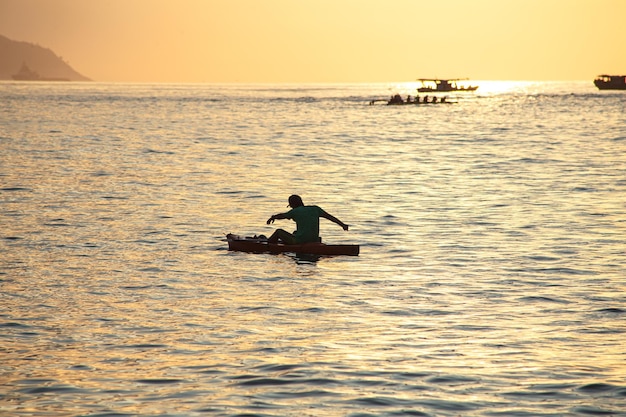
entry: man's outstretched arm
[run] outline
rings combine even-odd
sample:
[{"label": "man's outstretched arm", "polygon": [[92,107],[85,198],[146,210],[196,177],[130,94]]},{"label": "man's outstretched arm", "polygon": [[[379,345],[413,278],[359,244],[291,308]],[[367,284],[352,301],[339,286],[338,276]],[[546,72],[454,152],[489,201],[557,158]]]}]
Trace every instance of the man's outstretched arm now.
[{"label": "man's outstretched arm", "polygon": [[267,220],[267,224],[270,224],[274,222],[274,220],[281,219],[286,219],[286,213],[278,213],[280,214],[273,215]]}]

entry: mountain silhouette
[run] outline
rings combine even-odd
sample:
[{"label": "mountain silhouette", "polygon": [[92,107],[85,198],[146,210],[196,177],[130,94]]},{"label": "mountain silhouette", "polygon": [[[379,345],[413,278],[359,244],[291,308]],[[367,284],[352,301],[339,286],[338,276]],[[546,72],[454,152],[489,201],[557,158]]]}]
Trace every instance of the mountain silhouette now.
[{"label": "mountain silhouette", "polygon": [[4,36],[0,35],[0,80],[11,80],[16,79],[50,81],[48,80],[65,81],[91,81],[90,79],[77,72],[66,62],[51,50],[31,43],[12,40]]}]

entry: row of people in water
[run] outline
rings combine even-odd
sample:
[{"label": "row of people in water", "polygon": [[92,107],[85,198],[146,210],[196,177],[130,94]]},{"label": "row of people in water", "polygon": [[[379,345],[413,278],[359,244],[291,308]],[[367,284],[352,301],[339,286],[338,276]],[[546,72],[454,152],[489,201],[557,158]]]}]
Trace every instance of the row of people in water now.
[{"label": "row of people in water", "polygon": [[447,95],[439,99],[437,96],[433,96],[430,101],[428,95],[424,96],[422,100],[418,95],[413,99],[411,95],[408,95],[406,101],[398,94],[392,96],[388,102],[388,104],[408,104],[431,103],[439,103],[437,102],[445,103],[447,99]]}]

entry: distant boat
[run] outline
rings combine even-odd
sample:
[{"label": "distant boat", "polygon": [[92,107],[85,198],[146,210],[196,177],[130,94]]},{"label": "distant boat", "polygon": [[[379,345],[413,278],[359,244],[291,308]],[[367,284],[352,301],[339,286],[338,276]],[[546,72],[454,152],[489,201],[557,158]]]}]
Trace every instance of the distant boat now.
[{"label": "distant boat", "polygon": [[431,98],[427,95],[422,98],[419,96],[415,96],[414,98],[409,95],[405,101],[399,94],[396,94],[389,99],[375,99],[370,101],[369,104],[372,105],[376,104],[378,102],[386,102],[387,105],[409,105],[432,104],[452,104],[457,102],[455,101],[449,101],[447,95],[440,98],[434,96]]},{"label": "distant boat", "polygon": [[475,91],[479,86],[466,86],[457,83],[465,79],[417,79],[421,82],[422,86],[417,89],[419,93],[446,92],[458,92]]},{"label": "distant boat", "polygon": [[40,78],[39,74],[35,71],[31,70],[26,64],[27,63],[23,63],[20,69],[16,74],[12,75],[13,80],[23,81],[27,81],[40,80]]},{"label": "distant boat", "polygon": [[596,87],[601,90],[626,90],[626,75],[600,75],[593,81]]},{"label": "distant boat", "polygon": [[20,69],[17,73],[12,75],[13,80],[20,81],[69,81],[69,79],[63,78],[44,78],[39,75],[36,71],[30,69],[24,61]]}]

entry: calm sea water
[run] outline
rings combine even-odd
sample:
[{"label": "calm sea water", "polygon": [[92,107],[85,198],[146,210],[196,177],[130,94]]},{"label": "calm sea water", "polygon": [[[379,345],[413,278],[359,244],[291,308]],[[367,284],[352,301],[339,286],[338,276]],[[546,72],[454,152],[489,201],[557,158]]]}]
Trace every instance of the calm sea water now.
[{"label": "calm sea water", "polygon": [[[371,99],[414,93],[414,84],[270,85],[190,85],[23,83],[4,82],[0,92],[0,415],[18,416],[626,416],[626,93],[597,91],[591,82],[512,83],[480,81],[478,93],[449,97],[455,104],[418,106],[367,105]],[[351,225],[349,232],[325,220],[321,226],[325,242],[361,244],[361,256],[312,259],[228,252],[225,233],[270,234],[274,227],[293,228],[288,220],[266,225],[268,216],[286,210],[287,197],[294,192]]]}]

